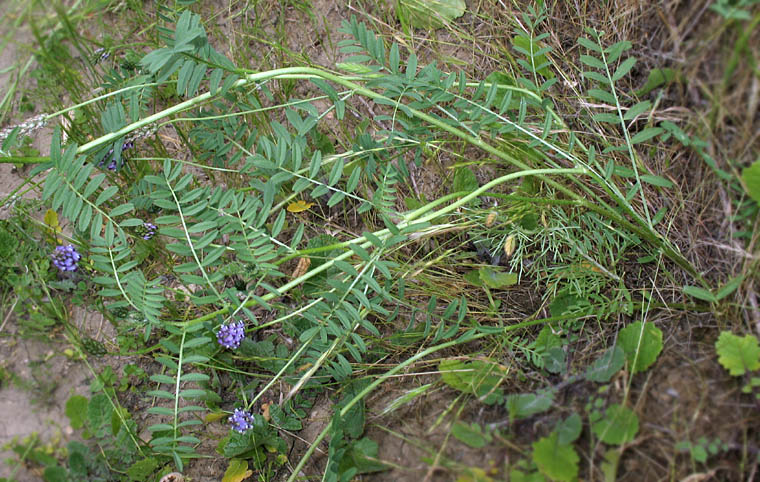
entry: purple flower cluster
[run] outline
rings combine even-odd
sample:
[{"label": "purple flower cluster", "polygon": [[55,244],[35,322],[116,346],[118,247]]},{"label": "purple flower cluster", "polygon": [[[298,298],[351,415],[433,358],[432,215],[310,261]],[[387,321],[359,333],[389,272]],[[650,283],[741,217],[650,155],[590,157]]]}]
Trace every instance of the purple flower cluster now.
[{"label": "purple flower cluster", "polygon": [[222,324],[217,334],[217,339],[220,345],[230,349],[235,349],[239,347],[245,336],[245,327],[243,321],[231,322],[233,323]]},{"label": "purple flower cluster", "polygon": [[229,421],[232,426],[232,429],[240,433],[243,433],[253,427],[253,417],[251,413],[245,410],[235,408],[233,415],[229,417]]},{"label": "purple flower cluster", "polygon": [[81,258],[81,256],[73,245],[70,244],[65,246],[61,245],[57,246],[55,250],[51,256],[53,264],[60,270],[64,272],[69,271],[76,271],[78,262]]},{"label": "purple flower cluster", "polygon": [[[115,149],[111,148],[101,161],[99,166],[103,166],[106,161],[110,159],[110,162],[106,165],[108,170],[115,171],[117,167],[116,161],[114,157],[114,150]],[[123,152],[134,147],[134,140],[128,140],[123,143],[121,150]]]},{"label": "purple flower cluster", "polygon": [[111,55],[111,53],[104,48],[100,48],[96,49],[93,53],[94,61],[92,62],[96,64],[107,60]]},{"label": "purple flower cluster", "polygon": [[145,222],[140,226],[136,229],[138,234],[145,240],[150,240],[155,234],[157,230],[157,226],[154,224],[149,222]]}]

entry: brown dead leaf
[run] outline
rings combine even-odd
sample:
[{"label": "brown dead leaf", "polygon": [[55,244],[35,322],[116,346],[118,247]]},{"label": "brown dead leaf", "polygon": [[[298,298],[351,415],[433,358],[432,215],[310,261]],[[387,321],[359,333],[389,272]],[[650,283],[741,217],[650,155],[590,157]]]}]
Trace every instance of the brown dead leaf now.
[{"label": "brown dead leaf", "polygon": [[310,266],[311,262],[310,257],[300,257],[298,263],[298,264],[292,274],[292,278],[297,278],[305,274],[308,270]]}]

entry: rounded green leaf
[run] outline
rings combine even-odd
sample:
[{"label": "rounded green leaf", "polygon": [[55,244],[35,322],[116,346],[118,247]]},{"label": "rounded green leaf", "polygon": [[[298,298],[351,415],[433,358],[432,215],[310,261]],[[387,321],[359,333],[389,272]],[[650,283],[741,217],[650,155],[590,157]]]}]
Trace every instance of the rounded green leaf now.
[{"label": "rounded green leaf", "polygon": [[558,442],[565,445],[573,443],[580,436],[582,429],[582,421],[580,416],[578,413],[574,413],[556,425],[555,431],[558,435]]},{"label": "rounded green leaf", "polygon": [[629,442],[635,438],[639,428],[639,423],[637,415],[631,410],[618,404],[614,404],[608,407],[604,418],[598,421],[592,425],[592,430],[604,443],[619,445]]},{"label": "rounded green leaf", "polygon": [[616,346],[609,349],[588,368],[585,374],[586,380],[602,383],[608,382],[614,374],[622,368],[625,362],[625,355],[620,346]]},{"label": "rounded green leaf", "polygon": [[541,472],[546,476],[554,480],[563,481],[567,481],[574,480],[578,474],[579,457],[572,445],[559,443],[559,435],[554,431],[550,436],[542,438],[533,444],[533,461]]},{"label": "rounded green leaf", "polygon": [[89,401],[86,397],[79,395],[72,395],[67,401],[65,407],[65,414],[70,420],[71,427],[76,430],[83,427],[88,415],[88,405]]},{"label": "rounded green leaf", "polygon": [[633,373],[641,372],[647,370],[656,360],[663,347],[662,336],[662,331],[651,323],[634,322],[619,332],[619,344],[625,353],[626,357],[632,368]]},{"label": "rounded green leaf", "polygon": [[755,370],[760,368],[760,348],[756,337],[748,334],[742,338],[727,331],[723,331],[720,335],[715,344],[716,351],[719,356],[718,362],[733,376],[738,376],[742,375],[747,371]]},{"label": "rounded green leaf", "polygon": [[250,477],[254,472],[248,469],[248,463],[246,460],[233,458],[230,461],[227,469],[222,479],[222,482],[240,482]]}]

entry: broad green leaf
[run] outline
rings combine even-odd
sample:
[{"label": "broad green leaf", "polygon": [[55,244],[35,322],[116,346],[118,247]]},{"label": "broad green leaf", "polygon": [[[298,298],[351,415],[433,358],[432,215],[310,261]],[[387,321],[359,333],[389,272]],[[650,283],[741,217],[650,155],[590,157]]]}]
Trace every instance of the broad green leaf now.
[{"label": "broad green leaf", "polygon": [[663,128],[657,127],[651,127],[643,130],[639,132],[631,138],[631,144],[636,144],[648,141],[649,140],[665,131]]},{"label": "broad green leaf", "polygon": [[605,482],[615,482],[617,479],[616,475],[619,461],[621,453],[618,449],[611,449],[605,452],[604,459],[601,464],[601,470],[603,474]]},{"label": "broad green leaf", "polygon": [[[605,70],[605,64],[600,60],[595,57],[587,55],[581,55],[580,58],[581,62],[591,67],[596,68],[603,71]],[[607,79],[604,80],[607,81]]]},{"label": "broad green leaf", "polygon": [[509,412],[511,419],[516,419],[525,418],[546,411],[552,406],[553,400],[553,392],[547,390],[543,390],[536,393],[530,393],[514,394],[507,396],[505,405]]},{"label": "broad green leaf", "polygon": [[612,77],[613,81],[617,81],[624,77],[631,69],[635,65],[636,61],[636,57],[629,57],[620,63]]},{"label": "broad green leaf", "polygon": [[338,469],[341,474],[344,474],[350,470],[356,470],[355,474],[363,474],[381,471],[388,468],[378,461],[378,446],[376,442],[366,437],[361,438],[361,439],[351,442],[348,447]]},{"label": "broad green leaf", "polygon": [[624,120],[632,120],[638,116],[649,110],[652,106],[651,102],[647,100],[647,101],[638,102],[638,103],[630,107],[626,112],[624,116]]},{"label": "broad green leaf", "polygon": [[515,285],[518,281],[518,275],[514,273],[505,273],[489,266],[479,268],[478,272],[480,280],[487,286],[494,289],[500,289]]},{"label": "broad green leaf", "polygon": [[633,373],[644,371],[650,367],[656,360],[663,347],[662,336],[662,331],[651,323],[634,322],[620,331],[618,340],[621,347],[625,353],[628,361],[631,365]]},{"label": "broad green leaf", "polygon": [[557,374],[558,373],[564,373],[567,368],[567,356],[564,350],[560,347],[553,347],[542,353],[541,357],[544,367],[548,372]]},{"label": "broad green leaf", "polygon": [[551,479],[559,481],[567,481],[574,480],[578,474],[579,457],[572,445],[561,444],[557,433],[553,432],[547,437],[543,437],[533,444],[533,450],[532,457],[535,464],[543,474]]},{"label": "broad green leaf", "polygon": [[640,176],[641,181],[653,185],[660,187],[667,188],[672,188],[674,183],[660,176],[652,175],[645,174]]},{"label": "broad green leaf", "polygon": [[245,460],[233,458],[231,459],[222,479],[222,482],[240,482],[248,478],[253,475],[253,471],[248,469],[248,462]]},{"label": "broad green leaf", "polygon": [[604,90],[598,89],[588,89],[587,94],[596,99],[607,103],[615,106],[617,102],[612,94]]},{"label": "broad green leaf", "polygon": [[607,409],[604,418],[596,422],[592,426],[592,431],[604,442],[609,444],[620,445],[627,443],[634,439],[639,430],[639,423],[637,415],[631,410],[618,404],[612,404]]},{"label": "broad green leaf", "polygon": [[464,274],[463,279],[472,285],[483,288],[484,284],[480,277],[480,274],[478,270],[471,270]]},{"label": "broad green leaf", "polygon": [[695,298],[705,301],[710,302],[714,302],[718,301],[717,297],[710,291],[700,287],[692,286],[683,286],[683,292],[688,295]]},{"label": "broad green leaf", "polygon": [[68,471],[64,467],[56,466],[49,466],[44,469],[43,476],[43,480],[46,482],[67,482],[71,480]]},{"label": "broad green leaf", "polygon": [[127,470],[127,475],[129,480],[138,481],[150,480],[149,476],[153,474],[159,465],[158,460],[154,457],[147,457],[147,458],[139,460],[132,464]]},{"label": "broad green leaf", "polygon": [[473,448],[483,448],[493,439],[489,433],[483,431],[478,423],[467,424],[457,420],[452,427],[451,432],[454,437],[460,441]]},{"label": "broad green leaf", "polygon": [[719,357],[718,362],[733,376],[738,376],[742,375],[747,371],[757,370],[760,366],[760,348],[758,345],[758,339],[753,335],[748,334],[743,337],[735,335],[728,331],[723,331],[719,337],[715,344],[716,351]]},{"label": "broad green leaf", "polygon": [[760,205],[760,160],[757,160],[748,167],[744,168],[742,172],[742,180],[748,195]]},{"label": "broad green leaf", "polygon": [[503,400],[503,393],[498,387],[506,373],[506,368],[498,364],[481,360],[474,360],[469,362],[453,359],[442,360],[438,367],[444,382],[457,390],[477,396],[484,403],[490,405]]},{"label": "broad green leaf", "polygon": [[578,43],[583,46],[590,50],[595,52],[600,53],[602,52],[602,48],[595,42],[585,37],[581,37],[579,38],[578,39]]},{"label": "broad green leaf", "polygon": [[469,192],[473,191],[479,187],[479,184],[475,175],[469,167],[460,167],[455,170],[453,178],[453,185],[452,192]]},{"label": "broad green leaf", "polygon": [[619,123],[619,119],[618,115],[614,114],[602,113],[599,113],[592,115],[592,119],[597,122],[604,123]]},{"label": "broad green leaf", "polygon": [[103,437],[107,432],[106,428],[110,428],[111,415],[113,410],[113,408],[110,401],[106,395],[101,393],[92,397],[88,405],[87,426],[97,437]]},{"label": "broad green leaf", "polygon": [[650,71],[648,77],[647,82],[639,89],[635,92],[638,97],[642,97],[655,89],[671,82],[674,80],[676,74],[674,69],[668,68],[655,68]]},{"label": "broad green leaf", "polygon": [[406,22],[413,27],[425,29],[436,29],[447,25],[453,20],[462,16],[466,10],[466,5],[464,0],[398,0],[397,5],[397,14],[402,23]]},{"label": "broad green leaf", "polygon": [[745,276],[743,275],[739,275],[728,282],[722,287],[717,291],[716,296],[717,300],[720,300],[728,296],[738,289],[738,288],[744,280]]},{"label": "broad green leaf", "polygon": [[303,429],[302,424],[299,419],[286,413],[279,405],[273,404],[269,410],[272,422],[276,427],[292,431],[297,431]]},{"label": "broad green leaf", "polygon": [[69,418],[71,427],[76,430],[77,430],[83,427],[88,415],[88,400],[86,397],[79,395],[72,395],[67,401],[65,407],[65,415]]},{"label": "broad green leaf", "polygon": [[600,383],[606,383],[622,368],[625,362],[625,354],[623,350],[620,346],[614,346],[606,351],[602,356],[589,366],[585,374],[587,380]]},{"label": "broad green leaf", "polygon": [[540,332],[534,343],[534,349],[541,356],[537,359],[532,359],[538,368],[543,368],[552,373],[562,373],[566,368],[566,355],[562,347],[563,343],[561,338],[554,334],[550,326],[545,325]]},{"label": "broad green leaf", "polygon": [[577,440],[581,433],[582,429],[582,421],[580,416],[578,413],[574,413],[567,418],[557,424],[555,431],[558,435],[558,443],[565,445],[570,444]]}]

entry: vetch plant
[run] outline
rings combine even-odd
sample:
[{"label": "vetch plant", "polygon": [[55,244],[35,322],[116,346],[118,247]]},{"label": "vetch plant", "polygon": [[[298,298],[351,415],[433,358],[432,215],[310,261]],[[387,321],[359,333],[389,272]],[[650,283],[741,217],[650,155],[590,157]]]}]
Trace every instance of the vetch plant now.
[{"label": "vetch plant", "polygon": [[[635,146],[662,134],[660,127],[630,134],[632,118],[652,107],[643,102],[625,110],[615,83],[629,72],[635,60],[619,60],[630,44],[603,47],[599,32],[579,42],[592,53],[580,60],[594,69],[584,75],[599,86],[588,94],[615,106],[617,114],[595,115],[592,119],[623,130],[624,144],[600,153],[593,146],[599,139],[570,131],[547,97],[555,81],[538,28],[545,14],[527,22],[515,42],[529,76],[516,84],[470,80],[462,73],[446,72],[433,65],[419,67],[416,55],[386,42],[355,19],[344,23],[342,74],[318,67],[286,67],[257,73],[237,66],[210,44],[199,16],[187,10],[172,16],[174,29],[161,27],[163,46],[145,55],[131,83],[85,103],[101,105],[101,135],[81,145],[54,131],[50,154],[32,173],[48,172],[41,197],[66,218],[85,245],[95,273],[91,280],[109,313],[128,311],[133,328],[144,329],[144,339],[160,337],[153,350],[160,372],[151,374],[151,412],[162,420],[150,426],[152,454],[182,469],[200,443],[196,430],[204,412],[230,413],[217,392],[223,382],[247,402],[227,419],[233,431],[218,447],[227,458],[248,456],[262,467],[266,449],[286,454],[278,428],[301,428],[296,401],[306,393],[338,385],[346,391],[328,425],[318,435],[289,476],[294,481],[323,438],[330,434],[327,480],[343,480],[378,469],[376,444],[364,436],[363,402],[369,393],[401,370],[441,350],[551,322],[571,320],[634,305],[619,276],[587,261],[594,246],[605,245],[615,264],[628,246],[666,257],[706,287],[698,271],[655,226],[665,213],[651,213],[642,182],[665,187],[664,180],[641,167]],[[467,296],[456,297],[440,310],[432,296],[418,351],[385,371],[356,383],[357,367],[373,366],[399,311],[418,302],[405,292],[405,281],[413,277],[397,260],[419,240],[465,230],[480,222],[477,231],[493,241],[515,267],[522,263],[531,248],[553,254],[564,264],[554,272],[548,261],[537,262],[532,271],[557,280],[553,293],[579,297],[594,287],[597,303],[584,305],[584,313],[558,307],[556,316],[489,325],[469,321]],[[477,181],[403,212],[396,199],[411,166],[432,151],[453,146],[477,152],[497,162],[500,174],[479,186]],[[553,406],[555,390],[507,395],[501,387],[509,368],[487,359],[446,358],[437,365],[447,385],[487,405],[504,405],[513,420],[544,412]],[[628,361],[633,373],[648,369],[661,351],[662,333],[650,323],[634,322],[621,333],[621,348],[610,349],[586,376],[593,382],[607,381]],[[546,475],[566,480],[576,476],[579,458],[572,445],[582,428],[574,417],[534,444],[534,461]],[[167,153],[124,163],[121,154],[165,125],[173,125],[179,138],[202,162]],[[325,118],[346,123],[356,98],[378,110],[373,128],[358,126],[340,153],[319,139]],[[458,215],[488,194],[521,204],[510,212],[513,225],[490,237],[495,216],[481,222]],[[314,242],[324,235],[322,221],[299,222],[312,206],[328,214],[332,210],[356,213],[358,229],[342,231],[329,243]],[[247,325],[236,318],[220,325],[213,344],[213,322],[242,314],[256,320],[256,309],[272,314],[268,322],[248,327],[250,332],[274,328],[289,344],[244,343]],[[639,426],[618,428],[620,415],[629,415],[623,404],[612,406],[592,430],[604,440],[626,444]],[[518,285],[520,274],[478,267],[477,279],[489,294]],[[610,226],[623,233],[598,241],[594,232],[573,237],[540,220],[547,215],[576,220],[579,232]],[[290,387],[268,419],[248,410],[279,386]],[[551,374],[566,373],[564,346],[545,345],[544,365]],[[301,83],[317,93],[308,98],[280,100],[282,84]],[[54,261],[61,270],[75,271],[80,254],[63,250]],[[160,111],[148,109],[157,86],[171,103]],[[537,182],[511,197],[498,191],[529,179]],[[631,176],[618,176],[620,152],[629,157]],[[253,364],[269,373],[265,383],[252,376]],[[550,466],[554,452],[568,464],[565,470]],[[134,242],[158,235],[167,244]],[[586,272],[566,274],[570,260]],[[611,279],[623,287],[606,298]],[[492,301],[492,315],[498,316],[498,304]]]}]

